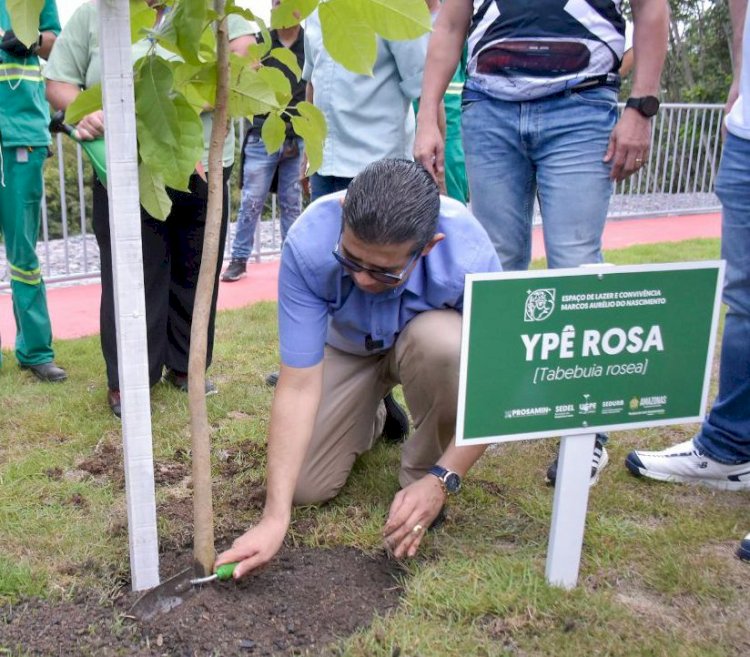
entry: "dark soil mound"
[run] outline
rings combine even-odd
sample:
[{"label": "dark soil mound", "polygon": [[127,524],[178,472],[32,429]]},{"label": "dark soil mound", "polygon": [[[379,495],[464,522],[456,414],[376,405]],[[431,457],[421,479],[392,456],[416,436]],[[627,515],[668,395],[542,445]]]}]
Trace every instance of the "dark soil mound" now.
[{"label": "dark soil mound", "polygon": [[[128,615],[128,610],[138,596],[125,592],[112,601],[101,601],[84,596],[66,602],[28,601],[7,610],[0,617],[0,647],[13,654],[55,656],[197,656],[262,656],[296,654],[323,654],[327,644],[369,624],[374,615],[382,614],[397,604],[400,592],[397,564],[383,555],[371,557],[353,549],[343,548],[330,550],[285,548],[267,569],[237,584],[233,582],[208,584],[177,608],[142,624]],[[187,555],[182,561],[183,569],[190,559]]]}]

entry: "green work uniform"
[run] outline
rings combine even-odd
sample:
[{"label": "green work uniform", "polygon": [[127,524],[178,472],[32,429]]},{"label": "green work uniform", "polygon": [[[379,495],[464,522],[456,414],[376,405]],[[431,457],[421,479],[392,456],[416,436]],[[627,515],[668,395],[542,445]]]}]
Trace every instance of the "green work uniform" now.
[{"label": "green work uniform", "polygon": [[469,191],[461,132],[461,99],[464,83],[466,79],[467,57],[467,48],[464,46],[458,67],[445,93],[444,100],[446,119],[445,156],[445,179],[447,192],[449,196],[466,204],[469,199]]},{"label": "green work uniform", "polygon": [[[4,239],[11,280],[14,313],[17,330],[15,350],[20,365],[37,365],[53,361],[52,337],[45,289],[36,252],[43,187],[42,171],[50,139],[48,127],[50,119],[38,57],[17,58],[0,49],[0,234]],[[55,0],[46,0],[39,19],[39,31],[61,32]],[[0,0],[0,27],[4,32],[12,28],[5,1]]]}]

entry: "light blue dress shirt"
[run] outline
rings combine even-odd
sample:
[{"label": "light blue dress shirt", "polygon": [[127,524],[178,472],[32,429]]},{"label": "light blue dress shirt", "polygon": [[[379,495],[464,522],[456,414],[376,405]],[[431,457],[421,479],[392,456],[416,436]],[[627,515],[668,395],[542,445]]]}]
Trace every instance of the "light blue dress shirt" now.
[{"label": "light blue dress shirt", "polygon": [[314,103],[325,115],[328,130],[323,151],[323,163],[317,174],[350,178],[356,176],[366,165],[383,158],[412,158],[411,152],[414,136],[414,124],[411,101],[419,97],[429,37],[429,32],[416,40],[394,41],[377,38],[377,55],[372,76],[354,74],[333,60],[324,47],[318,13],[316,10],[305,22],[305,63],[302,77],[313,84]]},{"label": "light blue dress shirt", "polygon": [[447,197],[442,197],[437,231],[446,235],[426,256],[420,258],[405,283],[378,294],[367,293],[356,287],[351,277],[332,255],[341,231],[341,199],[346,192],[338,192],[321,198],[309,205],[289,231],[283,249],[279,277],[278,301],[280,350],[282,364],[297,367],[310,367],[322,361],[325,343],[351,354],[370,355],[390,349],[404,326],[418,313],[438,309],[463,310],[464,279],[466,274],[499,271],[501,267],[494,249],[484,229],[463,204]]}]

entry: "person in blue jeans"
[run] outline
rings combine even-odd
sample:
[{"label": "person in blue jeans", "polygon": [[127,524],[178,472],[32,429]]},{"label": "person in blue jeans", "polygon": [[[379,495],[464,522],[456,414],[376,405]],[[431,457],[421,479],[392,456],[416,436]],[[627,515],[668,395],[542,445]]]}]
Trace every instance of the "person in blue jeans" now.
[{"label": "person in blue jeans", "polygon": [[[619,69],[625,46],[625,21],[618,3],[605,0],[571,3],[549,0],[489,0],[478,4],[469,0],[446,0],[435,23],[425,66],[415,144],[415,157],[439,180],[443,177],[445,148],[438,124],[439,106],[466,43],[468,47],[468,70],[463,92],[462,131],[472,210],[489,234],[504,270],[525,270],[529,267],[534,203],[539,198],[547,259],[550,269],[602,262],[601,240],[613,185],[639,169],[647,159],[651,136],[651,118],[658,109],[657,94],[667,46],[668,10],[667,0],[632,0],[635,67],[631,98],[618,118]],[[608,460],[604,435],[597,436],[590,475],[592,485]],[[547,483],[556,483],[557,460],[547,469]]]},{"label": "person in blue jeans", "polygon": [[[723,298],[728,307],[725,321],[720,361],[719,392],[712,408],[695,438],[660,451],[632,451],[626,458],[626,467],[635,475],[662,481],[702,484],[720,490],[750,490],[750,103],[746,102],[750,97],[750,22],[747,15],[747,0],[729,0],[734,34],[733,38],[735,75],[728,99],[726,124],[727,134],[716,183],[716,192],[722,204],[722,258],[726,260],[726,273]],[[741,542],[737,554],[742,560],[750,560],[750,533]]]},{"label": "person in blue jeans", "polygon": [[[236,232],[232,243],[230,263],[220,278],[226,282],[236,281],[245,276],[247,262],[253,249],[256,227],[264,208],[266,199],[276,178],[276,189],[280,218],[281,238],[283,242],[289,229],[301,212],[302,202],[302,190],[300,175],[304,151],[304,142],[294,131],[291,121],[296,105],[305,98],[305,82],[298,79],[288,68],[277,59],[268,58],[265,63],[282,71],[289,80],[293,96],[288,107],[288,114],[285,118],[286,128],[286,140],[276,152],[268,153],[261,136],[265,115],[255,116],[243,144],[242,159],[241,201],[237,217]],[[301,69],[304,64],[304,31],[299,25],[271,31],[272,48],[286,47],[293,52]],[[279,5],[279,0],[274,0],[273,6]]]}]

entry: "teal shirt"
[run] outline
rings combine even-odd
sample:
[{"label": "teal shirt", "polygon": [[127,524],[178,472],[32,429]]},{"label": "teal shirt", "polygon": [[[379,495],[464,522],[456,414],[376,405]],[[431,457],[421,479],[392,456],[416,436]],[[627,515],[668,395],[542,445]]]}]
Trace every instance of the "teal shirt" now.
[{"label": "teal shirt", "polygon": [[[0,49],[0,139],[3,147],[16,147],[20,146],[39,147],[48,145],[50,141],[48,125],[50,120],[49,106],[45,98],[44,82],[41,74],[39,57],[16,58]],[[58,35],[61,29],[55,0],[46,0],[40,15],[39,32],[51,31]],[[5,0],[0,0],[0,27],[4,32],[12,28]]]}]

